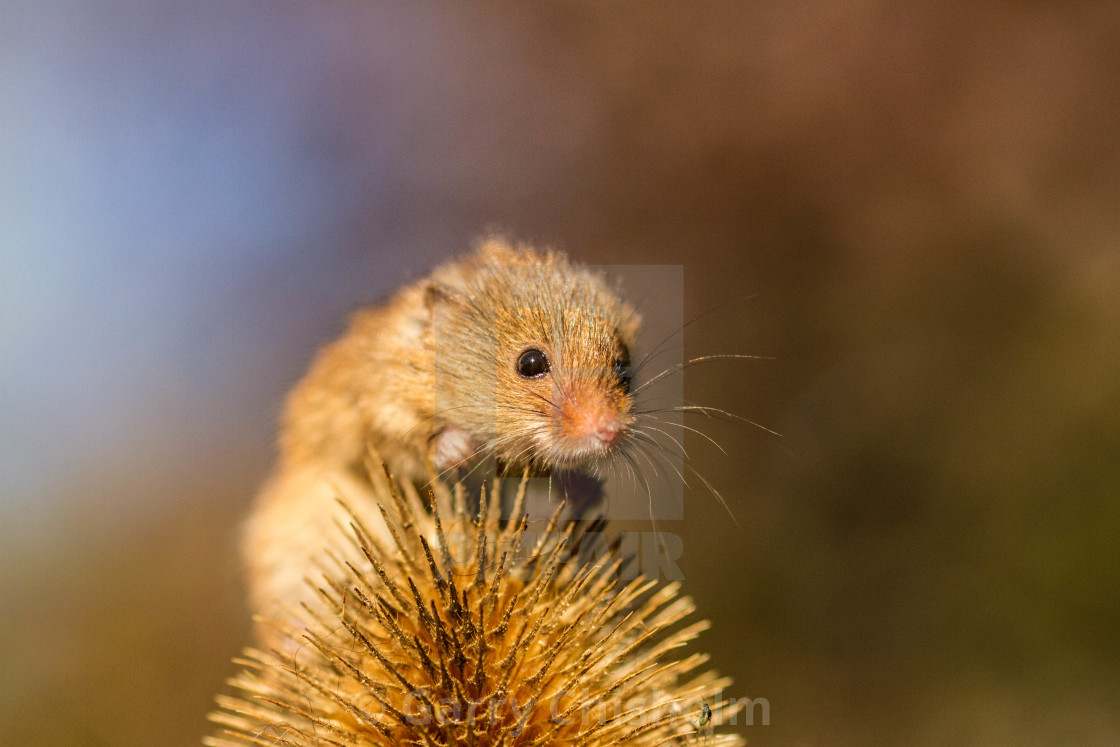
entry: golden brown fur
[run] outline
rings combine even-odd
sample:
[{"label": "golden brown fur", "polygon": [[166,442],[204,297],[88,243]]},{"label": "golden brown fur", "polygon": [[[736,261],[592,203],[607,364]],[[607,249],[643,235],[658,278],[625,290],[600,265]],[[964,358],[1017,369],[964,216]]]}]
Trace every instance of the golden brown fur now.
[{"label": "golden brown fur", "polygon": [[[367,464],[371,455],[402,479],[422,486],[438,471],[452,469],[479,456],[492,456],[508,468],[543,473],[560,466],[578,466],[606,455],[632,424],[631,397],[622,377],[638,324],[638,317],[595,273],[571,264],[562,254],[515,248],[500,239],[484,241],[473,255],[438,267],[428,278],[403,289],[385,305],[357,312],[344,336],[324,348],[288,400],[281,436],[279,466],[262,491],[247,528],[245,550],[250,573],[251,605],[259,612],[314,599],[304,579],[317,573],[312,559],[330,542],[339,511],[334,497],[341,492],[351,503],[369,502]],[[532,348],[545,354],[550,365],[547,375],[528,378],[518,373],[519,357]]]}]

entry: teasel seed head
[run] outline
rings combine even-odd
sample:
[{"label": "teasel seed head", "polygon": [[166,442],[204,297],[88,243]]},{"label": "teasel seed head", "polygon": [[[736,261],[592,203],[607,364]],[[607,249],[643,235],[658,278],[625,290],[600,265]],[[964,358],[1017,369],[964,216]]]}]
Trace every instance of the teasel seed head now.
[{"label": "teasel seed head", "polygon": [[678,652],[708,626],[706,620],[683,624],[695,607],[674,582],[663,586],[644,578],[623,579],[621,557],[598,563],[573,550],[589,532],[568,521],[561,527],[559,508],[542,534],[532,540],[522,514],[526,481],[521,481],[510,521],[500,520],[500,482],[493,484],[477,511],[467,510],[463,487],[437,488],[431,505],[451,507],[445,521],[436,509],[425,509],[415,490],[386,476],[373,482],[387,532],[369,530],[373,522],[346,503],[352,547],[333,559],[320,588],[321,606],[304,605],[299,614],[275,625],[303,645],[270,651],[248,648],[237,662],[244,670],[230,681],[236,695],[218,697],[219,709],[210,715],[220,731],[203,742],[212,747],[255,745],[311,746],[450,745],[495,746],[568,745],[588,747],[673,744],[740,745],[743,739],[733,734],[705,736],[712,724],[697,725],[703,704],[709,704],[716,726],[730,717],[734,709],[721,695],[731,682],[701,668],[709,658],[703,654]]}]

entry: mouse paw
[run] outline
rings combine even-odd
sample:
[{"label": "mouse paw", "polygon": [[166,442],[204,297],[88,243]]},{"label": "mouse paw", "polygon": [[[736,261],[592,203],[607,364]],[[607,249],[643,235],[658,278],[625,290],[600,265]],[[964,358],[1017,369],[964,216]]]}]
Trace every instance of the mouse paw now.
[{"label": "mouse paw", "polygon": [[477,447],[473,439],[465,430],[450,428],[440,432],[435,438],[433,444],[432,458],[437,469],[441,471],[463,464],[471,458],[477,452]]}]

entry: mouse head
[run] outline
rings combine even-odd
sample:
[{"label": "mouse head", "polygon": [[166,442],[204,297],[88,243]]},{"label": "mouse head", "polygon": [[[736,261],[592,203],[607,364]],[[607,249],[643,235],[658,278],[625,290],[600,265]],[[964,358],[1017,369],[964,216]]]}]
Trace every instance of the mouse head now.
[{"label": "mouse head", "polygon": [[434,359],[437,423],[469,435],[476,447],[512,466],[526,465],[538,470],[587,464],[607,455],[626,437],[634,421],[630,380],[631,352],[639,322],[638,315],[611,290],[600,275],[569,263],[563,254],[514,249],[498,239],[483,243],[475,256],[441,278],[438,272],[427,292],[431,318],[429,342]]}]

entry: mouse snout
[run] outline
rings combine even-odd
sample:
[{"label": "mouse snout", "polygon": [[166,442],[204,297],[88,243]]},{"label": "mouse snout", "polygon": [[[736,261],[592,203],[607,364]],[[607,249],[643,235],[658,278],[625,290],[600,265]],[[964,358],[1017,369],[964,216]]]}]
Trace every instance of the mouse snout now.
[{"label": "mouse snout", "polygon": [[619,438],[625,429],[626,424],[618,402],[607,393],[600,390],[572,392],[565,398],[560,409],[559,428],[561,437],[570,444],[574,451],[586,453],[602,453],[611,447]]}]

